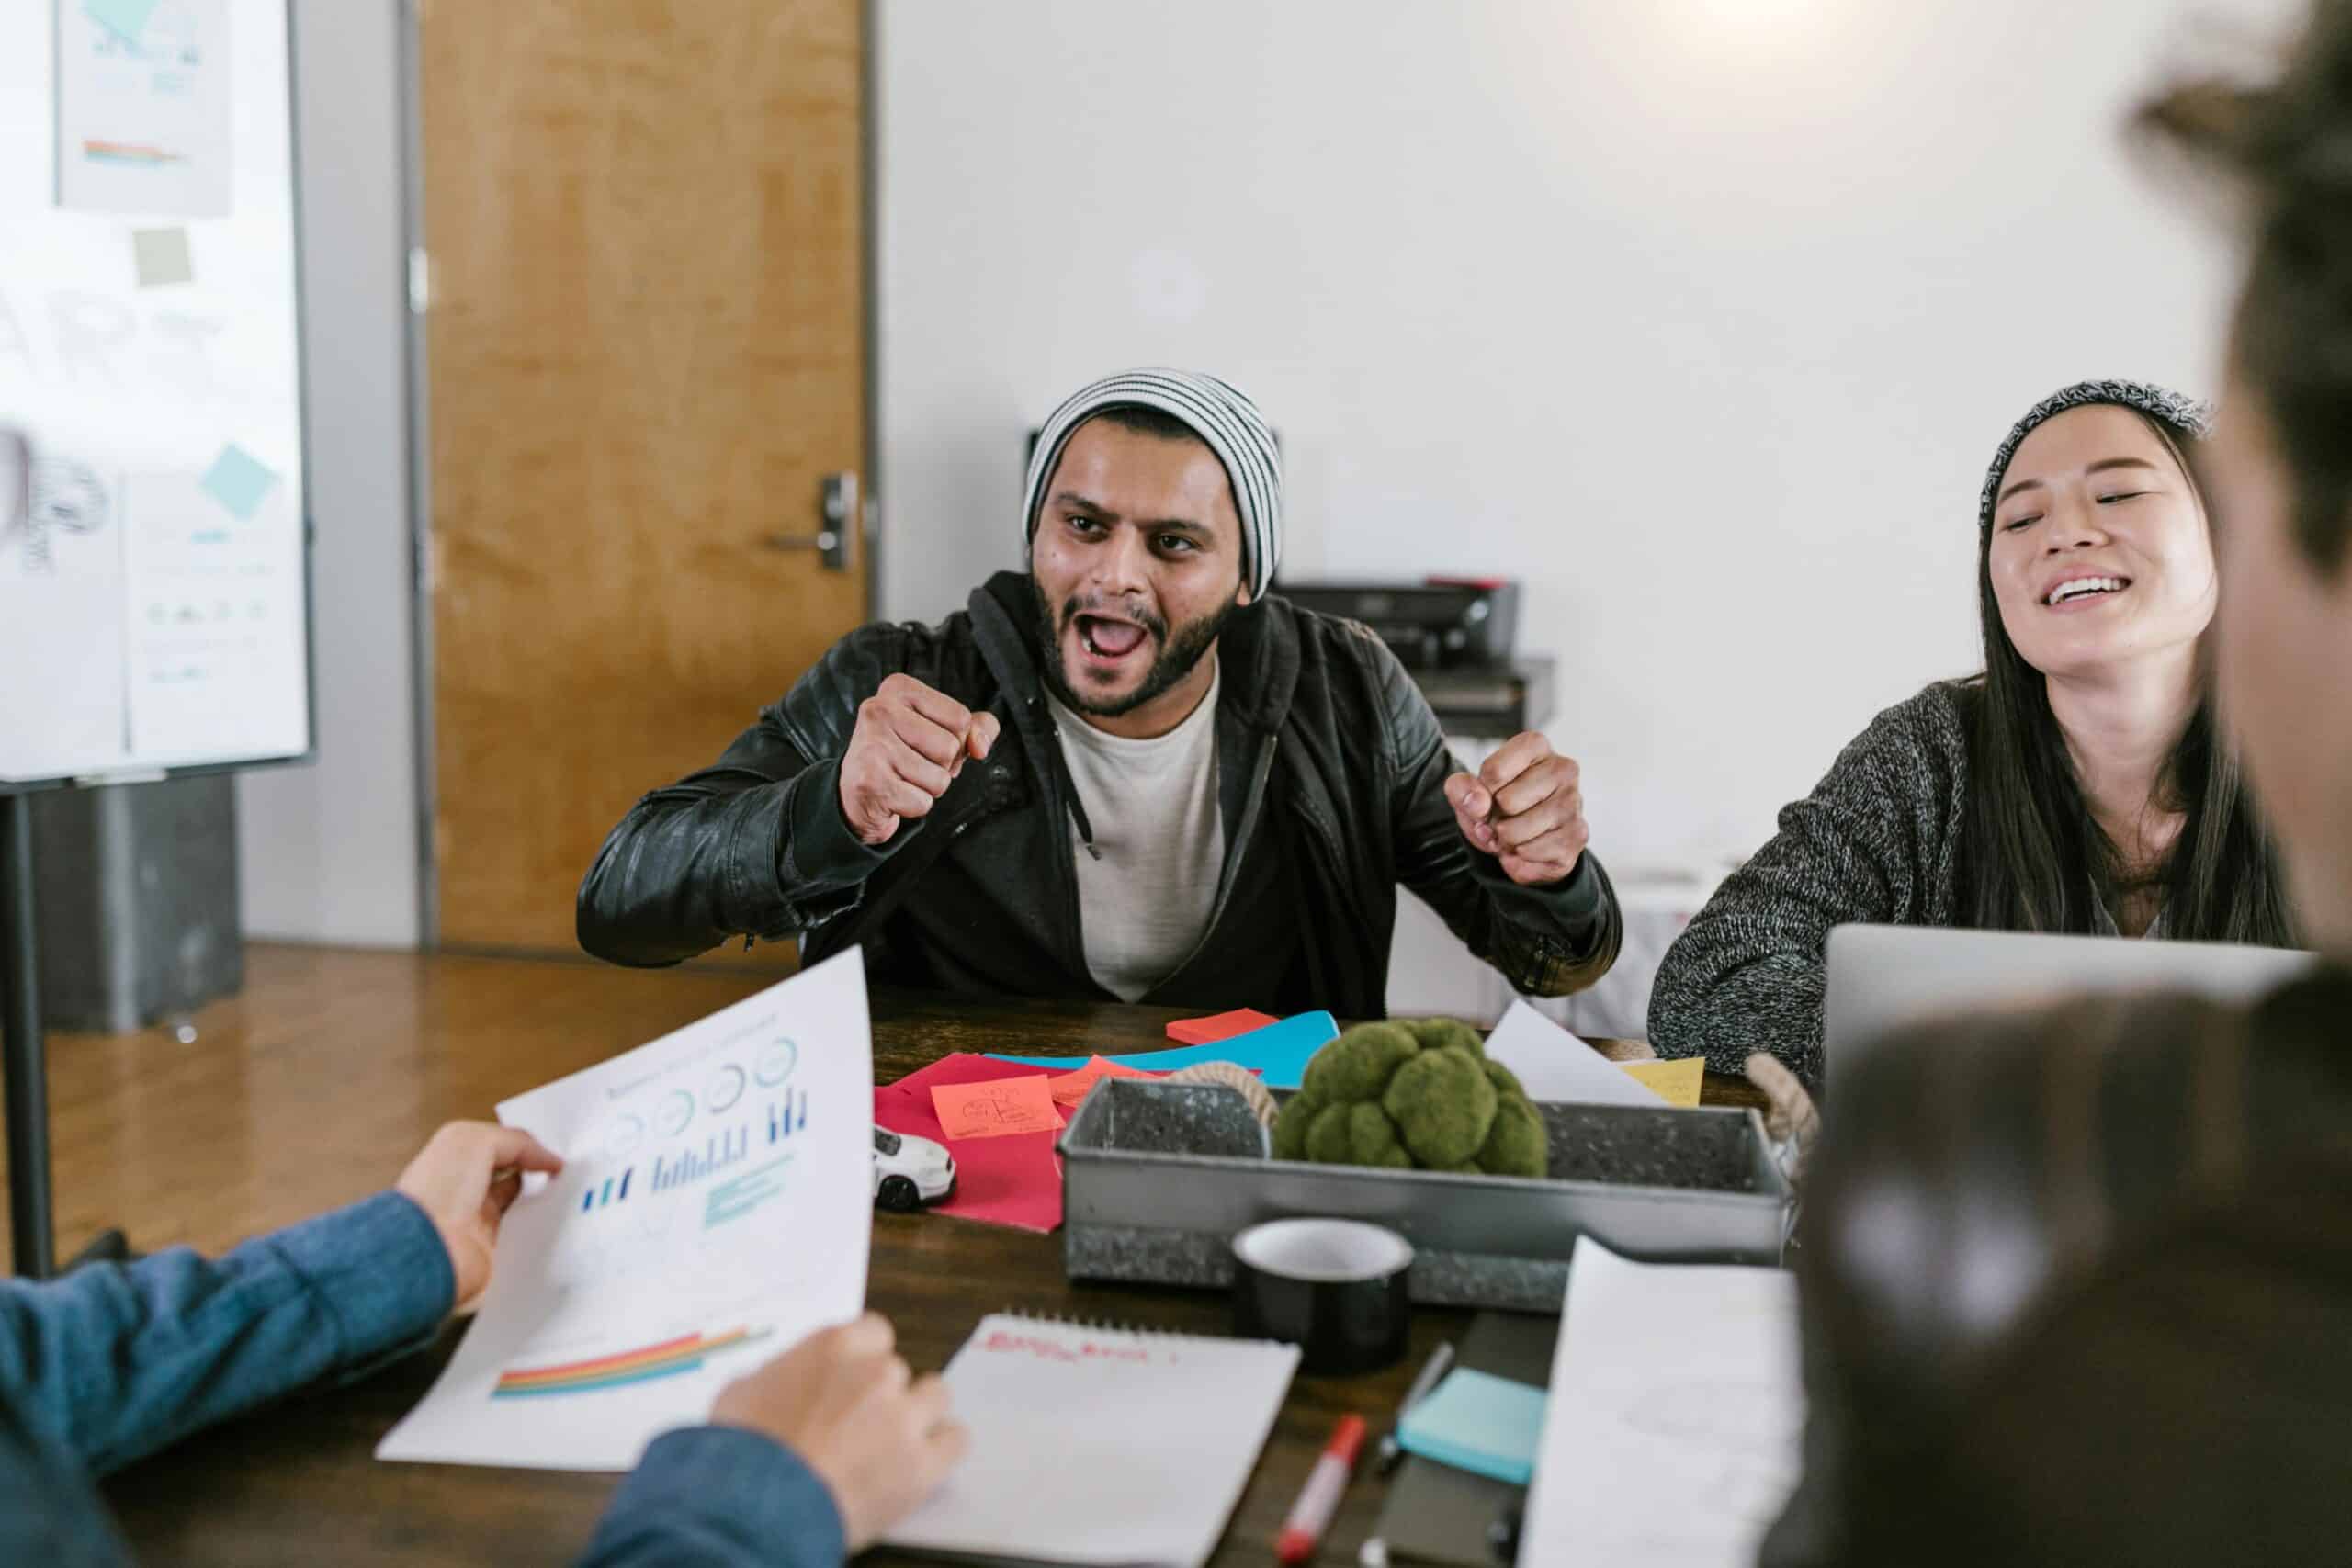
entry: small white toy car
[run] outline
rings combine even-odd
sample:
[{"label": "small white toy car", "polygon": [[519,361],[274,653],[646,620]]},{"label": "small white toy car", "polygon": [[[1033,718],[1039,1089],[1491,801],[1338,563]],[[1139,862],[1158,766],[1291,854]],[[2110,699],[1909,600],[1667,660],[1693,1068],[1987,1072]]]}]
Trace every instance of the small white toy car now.
[{"label": "small white toy car", "polygon": [[877,1207],[892,1212],[910,1213],[948,1198],[954,1190],[956,1179],[954,1160],[946,1149],[937,1143],[920,1137],[898,1134],[876,1125],[874,1129],[873,1201]]}]

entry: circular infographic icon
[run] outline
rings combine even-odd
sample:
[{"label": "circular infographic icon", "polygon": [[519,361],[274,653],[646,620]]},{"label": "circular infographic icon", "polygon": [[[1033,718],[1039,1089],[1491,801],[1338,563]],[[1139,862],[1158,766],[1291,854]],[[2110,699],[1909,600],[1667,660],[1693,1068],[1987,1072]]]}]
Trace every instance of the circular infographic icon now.
[{"label": "circular infographic icon", "polygon": [[746,1085],[746,1075],[741,1067],[729,1064],[720,1067],[713,1074],[705,1089],[704,1102],[707,1110],[715,1114],[725,1111],[739,1100]]},{"label": "circular infographic icon", "polygon": [[645,1122],[638,1115],[625,1113],[613,1123],[606,1134],[605,1145],[607,1153],[615,1157],[624,1157],[635,1150],[641,1141],[645,1131]]},{"label": "circular infographic icon", "polygon": [[668,1094],[655,1114],[657,1130],[662,1136],[673,1137],[683,1132],[691,1121],[695,1111],[695,1098],[690,1092],[681,1089]]},{"label": "circular infographic icon", "polygon": [[775,1087],[788,1078],[797,1065],[797,1050],[796,1042],[788,1037],[781,1037],[763,1048],[757,1056],[754,1066],[756,1080],[762,1087]]}]

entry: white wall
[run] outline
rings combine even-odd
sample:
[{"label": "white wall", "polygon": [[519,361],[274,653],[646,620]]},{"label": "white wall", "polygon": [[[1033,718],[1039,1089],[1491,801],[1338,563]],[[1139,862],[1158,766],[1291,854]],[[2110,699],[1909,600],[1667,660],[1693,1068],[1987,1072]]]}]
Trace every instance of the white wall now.
[{"label": "white wall", "polygon": [[318,761],[311,767],[246,773],[238,781],[243,919],[248,935],[357,944],[414,945],[419,929],[404,343],[405,288],[396,0],[296,0],[294,8],[311,504],[318,533],[314,558]]},{"label": "white wall", "polygon": [[1021,433],[1082,379],[1125,363],[1209,367],[1253,392],[1284,438],[1295,573],[1511,572],[1529,583],[1523,647],[1557,654],[1566,674],[1553,739],[1583,761],[1597,847],[1619,869],[1748,852],[1878,707],[1975,664],[1973,512],[1983,463],[2011,420],[2041,393],[2083,376],[2132,375],[2210,389],[2229,264],[2193,216],[2125,152],[2124,109],[2200,36],[2184,18],[2291,16],[2289,0],[1760,0],[1367,5],[1359,0],[1195,0],[1181,6],[1077,0],[882,0],[879,22],[882,610],[892,617],[936,617],[987,571],[1016,559]]}]

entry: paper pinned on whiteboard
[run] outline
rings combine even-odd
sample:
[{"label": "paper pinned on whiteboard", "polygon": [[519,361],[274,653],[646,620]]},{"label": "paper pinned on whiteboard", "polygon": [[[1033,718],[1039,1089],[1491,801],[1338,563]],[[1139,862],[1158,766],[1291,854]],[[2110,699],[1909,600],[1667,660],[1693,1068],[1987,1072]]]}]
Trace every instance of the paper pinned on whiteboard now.
[{"label": "paper pinned on whiteboard", "polygon": [[137,0],[56,0],[58,80],[56,92],[58,205],[72,210],[198,218],[225,217],[232,208],[232,126],[227,0],[167,0],[158,5]]},{"label": "paper pinned on whiteboard", "polygon": [[193,268],[187,230],[175,226],[171,228],[138,230],[131,233],[134,265],[138,286],[142,288],[186,284],[193,280]]},{"label": "paper pinned on whiteboard", "polygon": [[225,445],[200,481],[201,487],[241,522],[251,521],[265,498],[277,482],[277,474],[232,442]]}]

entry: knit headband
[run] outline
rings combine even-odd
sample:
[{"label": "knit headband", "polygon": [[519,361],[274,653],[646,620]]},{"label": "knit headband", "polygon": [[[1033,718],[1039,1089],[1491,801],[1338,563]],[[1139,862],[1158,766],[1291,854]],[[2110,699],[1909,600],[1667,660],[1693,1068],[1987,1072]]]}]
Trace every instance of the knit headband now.
[{"label": "knit headband", "polygon": [[1271,429],[1250,398],[1221,379],[1196,372],[1155,367],[1122,371],[1088,385],[1061,404],[1046,421],[1035,446],[1028,470],[1023,514],[1024,542],[1034,536],[1047,485],[1069,435],[1087,420],[1114,407],[1141,407],[1158,410],[1182,422],[1208,446],[1227,471],[1244,536],[1244,572],[1253,601],[1264,597],[1279,562],[1282,542],[1282,478],[1279,453]]},{"label": "knit headband", "polygon": [[2036,428],[2059,413],[2082,406],[2109,405],[2132,409],[2192,439],[2201,439],[2211,431],[2213,405],[2152,383],[2113,379],[2082,381],[2064,388],[2036,403],[2011,429],[1996,451],[1980,493],[1979,532],[1990,528],[2002,479],[2019,446]]}]

